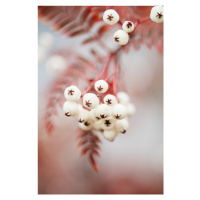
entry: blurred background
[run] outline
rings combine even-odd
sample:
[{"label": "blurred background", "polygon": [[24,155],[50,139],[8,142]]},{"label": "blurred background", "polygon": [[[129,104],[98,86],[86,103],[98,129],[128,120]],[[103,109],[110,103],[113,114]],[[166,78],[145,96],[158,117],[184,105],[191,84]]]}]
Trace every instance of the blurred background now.
[{"label": "blurred background", "polygon": [[[140,46],[130,46],[128,51],[124,50],[119,59],[121,67],[121,71],[119,83],[123,84],[123,90],[128,93],[131,98],[131,102],[136,106],[136,113],[129,118],[130,127],[125,135],[121,134],[117,136],[114,142],[110,142],[101,137],[101,158],[95,158],[100,168],[99,172],[94,171],[89,162],[87,156],[80,156],[80,150],[77,146],[77,131],[78,125],[76,119],[72,118],[67,118],[63,114],[62,107],[57,105],[57,111],[56,116],[51,116],[55,126],[54,130],[49,134],[46,127],[45,114],[55,107],[47,109],[50,96],[54,83],[61,80],[62,75],[70,64],[76,59],[74,55],[77,54],[101,67],[101,60],[97,62],[94,58],[97,53],[100,58],[105,58],[107,52],[102,46],[95,42],[84,45],[80,44],[86,37],[88,33],[81,34],[75,37],[63,36],[57,32],[47,23],[40,19],[38,22],[38,193],[41,194],[163,194],[163,61],[162,46],[158,48],[160,40],[156,43],[155,38],[155,34],[152,34],[153,41],[150,45],[146,39],[140,42]],[[102,41],[113,50],[117,48],[113,41],[113,33],[120,28],[118,26],[108,30],[102,37]],[[139,8],[133,7],[136,14],[136,18],[140,17],[141,10],[146,17],[152,7]],[[87,72],[93,79],[97,69],[88,68]],[[158,26],[148,21],[147,27],[156,27]],[[52,59],[56,60],[57,65],[52,65]],[[145,23],[140,26],[142,31],[145,27]],[[117,13],[124,9],[116,8]],[[159,31],[164,28],[159,26]],[[77,82],[74,77],[72,81]],[[99,27],[94,27],[94,31]],[[140,30],[138,25],[138,34]],[[151,37],[150,33],[147,37]]]}]

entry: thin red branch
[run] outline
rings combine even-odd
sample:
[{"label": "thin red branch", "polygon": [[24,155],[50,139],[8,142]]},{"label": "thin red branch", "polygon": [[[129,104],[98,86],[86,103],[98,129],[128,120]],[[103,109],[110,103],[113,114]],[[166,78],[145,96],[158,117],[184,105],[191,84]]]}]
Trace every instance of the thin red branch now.
[{"label": "thin red branch", "polygon": [[134,30],[138,25],[150,20],[150,17],[146,17],[141,19],[140,19],[136,21],[134,25]]},{"label": "thin red branch", "polygon": [[121,27],[123,24],[121,20],[119,20],[118,23]]},{"label": "thin red branch", "polygon": [[105,64],[99,73],[96,77],[92,82],[88,88],[83,92],[82,97],[92,89],[96,81],[100,79],[100,78],[108,67],[112,56],[112,54],[109,54],[109,55]]},{"label": "thin red branch", "polygon": [[115,72],[113,73],[103,80],[108,81],[115,73]]},{"label": "thin red branch", "polygon": [[95,34],[92,35],[90,35],[90,39],[91,38],[97,41],[102,48],[103,49],[109,52],[110,50],[108,46],[100,39],[102,38]]},{"label": "thin red branch", "polygon": [[118,65],[117,60],[117,56],[115,56],[114,63],[114,75],[115,73],[113,80],[113,92],[117,99],[118,101],[117,94],[117,67]]}]

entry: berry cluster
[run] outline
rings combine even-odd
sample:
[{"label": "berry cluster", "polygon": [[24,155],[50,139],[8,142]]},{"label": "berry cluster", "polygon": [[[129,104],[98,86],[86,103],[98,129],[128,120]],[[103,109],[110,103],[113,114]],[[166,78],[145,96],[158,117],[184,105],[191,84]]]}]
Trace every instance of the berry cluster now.
[{"label": "berry cluster", "polygon": [[[50,119],[53,114],[57,112],[51,108],[62,101],[62,99],[58,93],[74,78],[78,80],[77,73],[81,78],[90,83],[89,87],[82,93],[79,88],[73,85],[66,88],[64,94],[66,101],[63,105],[64,114],[68,117],[74,117],[77,119],[79,126],[79,134],[77,138],[79,142],[78,146],[82,147],[81,155],[88,153],[93,169],[98,170],[98,166],[93,157],[100,155],[98,151],[100,148],[98,144],[100,140],[97,134],[101,134],[109,141],[113,141],[119,133],[125,134],[129,126],[128,120],[128,116],[135,112],[135,106],[131,103],[128,95],[123,92],[117,92],[119,74],[121,67],[119,60],[120,53],[124,48],[120,47],[112,52],[102,41],[97,40],[102,47],[104,47],[108,55],[105,61],[97,75],[94,79],[88,78],[86,71],[89,67],[90,63],[93,67],[98,60],[104,60],[100,57],[91,63],[84,59],[80,58],[80,60],[84,61],[85,65],[73,64],[72,66],[68,67],[69,60],[60,55],[53,55],[46,61],[46,68],[54,74],[62,74],[63,71],[62,81],[58,80],[51,91],[56,98],[50,98],[48,106],[50,108],[47,113],[45,119],[47,129],[49,133],[54,129],[53,125]],[[114,33],[114,41],[120,45],[126,45],[129,41],[131,32],[135,31],[138,25],[150,20],[157,23],[163,22],[163,6],[156,6],[151,9],[150,15],[141,19],[137,19],[135,23],[131,21],[126,21],[122,23],[118,14],[115,10],[111,9],[105,11],[103,15],[103,19],[107,24],[112,25],[118,23],[122,28]],[[48,48],[51,47],[54,41],[50,34],[42,34],[39,40],[38,60],[41,61],[46,57]],[[78,16],[78,21],[81,21],[81,29],[77,29],[79,23],[77,23],[69,35],[70,36],[85,33],[90,30],[83,28],[82,30],[82,18]],[[87,25],[95,24],[95,20],[99,21],[100,20],[85,16],[91,14],[91,11],[89,7],[87,12],[84,11],[84,19],[90,19]],[[65,23],[69,24],[68,20],[64,20],[68,22],[59,23],[58,28],[61,29],[61,25],[66,28]],[[104,24],[100,29],[99,33],[106,30]],[[91,41],[90,38],[82,42],[85,43]],[[93,39],[99,39],[95,35]],[[78,103],[81,98],[82,104]],[[65,35],[69,32],[65,30]],[[65,74],[63,69],[67,69]],[[94,56],[97,53],[93,52]],[[128,13],[126,16],[130,16]],[[94,94],[93,91],[97,91]]]},{"label": "berry cluster", "polygon": [[[117,44],[121,45],[125,45],[128,43],[129,39],[129,33],[131,33],[134,29],[136,27],[132,21],[126,21],[122,24],[121,22],[119,23],[123,25],[122,26],[122,30],[119,30],[114,33],[114,40]],[[113,25],[119,22],[120,17],[116,11],[112,9],[109,9],[104,12],[103,17],[104,22],[110,25]],[[157,23],[162,23],[163,21],[163,16],[164,14],[163,10],[163,6],[156,6],[151,9],[150,18],[153,21]],[[139,22],[136,22],[136,26],[137,24]]]},{"label": "berry cluster", "polygon": [[[134,26],[133,22],[129,21],[125,21],[122,26],[122,29],[124,30],[119,30],[114,33],[114,39],[116,43],[120,45],[124,45],[128,43],[129,39],[129,37],[128,33],[132,32],[134,30]],[[119,17],[118,13],[114,10],[113,9],[109,9],[104,12],[103,18],[104,22],[105,22],[110,25],[114,25],[115,24],[119,21]]]},{"label": "berry cluster", "polygon": [[[117,93],[117,97],[111,94],[107,94],[103,96],[99,97],[93,93],[87,93],[83,95],[83,105],[77,103],[81,97],[81,91],[75,86],[70,86],[65,89],[64,94],[67,101],[64,103],[63,108],[64,114],[68,117],[72,116],[77,118],[79,125],[80,129],[86,131],[95,130],[103,133],[104,138],[112,142],[119,133],[125,133],[129,125],[127,117],[135,112],[135,106],[130,103],[130,98],[126,93],[122,92]],[[108,88],[108,83],[104,80],[99,80],[95,82],[94,87],[97,93],[103,93],[107,92]]]}]

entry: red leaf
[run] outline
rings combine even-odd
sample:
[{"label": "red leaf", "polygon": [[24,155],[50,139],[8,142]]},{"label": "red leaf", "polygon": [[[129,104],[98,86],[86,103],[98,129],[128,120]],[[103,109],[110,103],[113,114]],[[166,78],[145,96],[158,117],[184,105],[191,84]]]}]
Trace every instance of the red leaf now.
[{"label": "red leaf", "polygon": [[101,157],[99,152],[94,149],[90,152],[92,152],[92,154],[94,154],[98,156],[99,157]]},{"label": "red leaf", "polygon": [[53,125],[50,121],[46,123],[46,129],[48,134],[49,134],[54,130],[54,126]]},{"label": "red leaf", "polygon": [[77,137],[80,139],[80,143],[79,141],[78,146],[83,146],[82,150],[81,151],[81,156],[85,155],[88,151],[89,153],[89,159],[91,162],[93,168],[97,171],[99,170],[99,168],[93,157],[94,155],[100,157],[100,153],[96,150],[101,148],[99,147],[100,146],[96,144],[101,140],[97,137],[99,136],[94,135],[91,131],[88,132],[80,130],[79,133],[80,137]]},{"label": "red leaf", "polygon": [[86,44],[96,41],[96,39],[92,37],[85,39],[82,43],[82,44]]},{"label": "red leaf", "polygon": [[87,30],[87,29],[82,28],[84,27],[78,27],[76,28],[75,28],[68,32],[68,35],[71,37],[80,35],[88,31]]},{"label": "red leaf", "polygon": [[92,154],[91,152],[89,158],[93,168],[95,171],[99,171],[99,166],[98,165],[95,161]]},{"label": "red leaf", "polygon": [[111,28],[109,27],[111,26],[106,25],[102,25],[104,26],[101,26],[97,32],[99,36],[100,35],[102,34]]}]

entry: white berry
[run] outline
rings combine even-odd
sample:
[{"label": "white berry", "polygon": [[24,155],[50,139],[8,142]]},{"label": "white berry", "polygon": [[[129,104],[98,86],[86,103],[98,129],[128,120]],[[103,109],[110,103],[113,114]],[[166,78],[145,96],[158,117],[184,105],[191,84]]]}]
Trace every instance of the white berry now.
[{"label": "white berry", "polygon": [[79,112],[79,109],[77,104],[73,102],[67,101],[66,101],[63,106],[63,110],[65,115],[69,117],[70,116],[78,116]]},{"label": "white berry", "polygon": [[128,103],[126,107],[127,109],[127,114],[128,116],[134,114],[136,111],[136,106],[135,108],[134,104],[129,103],[129,105]]},{"label": "white berry", "polygon": [[58,55],[54,55],[52,56],[48,59],[46,63],[46,67],[49,72],[53,74],[59,74],[65,70],[66,65],[66,61],[62,56]]},{"label": "white berry", "polygon": [[127,93],[123,92],[119,92],[118,91],[117,96],[119,100],[120,105],[121,104],[126,105],[130,102],[130,98]]},{"label": "white berry", "polygon": [[117,100],[115,96],[110,94],[109,94],[105,96],[104,99],[104,103],[108,105],[109,106],[111,106],[117,104]]},{"label": "white berry", "polygon": [[100,119],[100,117],[96,117],[95,114],[96,108],[92,109],[90,111],[90,118],[95,121],[101,120]]},{"label": "white berry", "polygon": [[85,109],[80,105],[79,104],[79,109],[78,122],[81,123],[88,121],[90,118],[90,112]]},{"label": "white berry", "polygon": [[128,120],[125,118],[126,119],[118,120],[117,120],[115,125],[117,133],[118,132],[125,133],[127,130],[129,126]]},{"label": "white berry", "polygon": [[51,33],[47,32],[45,32],[41,34],[39,38],[39,44],[46,48],[48,48],[52,46],[54,42],[54,39]]},{"label": "white berry", "polygon": [[124,105],[120,104],[117,104],[113,106],[112,109],[112,114],[115,119],[122,119],[126,117],[127,115],[127,109]]},{"label": "white berry", "polygon": [[103,133],[104,138],[108,140],[109,141],[114,141],[114,140],[116,137],[117,136],[117,132],[115,130],[111,129],[112,130],[105,130]]},{"label": "white berry", "polygon": [[88,120],[82,123],[79,123],[79,126],[82,130],[87,131],[91,130],[93,127],[93,121],[92,120]]},{"label": "white berry", "polygon": [[83,103],[84,107],[91,109],[93,109],[99,105],[99,100],[97,96],[95,94],[91,93],[86,93],[83,97]]},{"label": "white berry", "polygon": [[125,21],[122,26],[122,28],[125,32],[129,33],[133,31],[134,30],[134,26],[133,22],[129,21]]},{"label": "white berry", "polygon": [[67,87],[64,92],[64,97],[65,95],[66,100],[74,102],[76,102],[80,99],[81,95],[81,92],[78,87],[77,87],[73,85],[68,87]]},{"label": "white berry", "polygon": [[152,8],[151,11],[150,16],[151,20],[157,23],[162,23],[163,21],[164,15],[164,11],[163,6],[156,6]]},{"label": "white berry", "polygon": [[105,104],[103,104],[99,105],[99,106],[95,108],[95,116],[97,119],[100,118],[106,118],[110,116],[111,116],[112,111],[111,110],[109,106]]},{"label": "white berry", "polygon": [[113,9],[109,9],[105,11],[103,15],[103,18],[104,22],[110,25],[114,25],[115,24],[119,21],[119,17],[118,13],[114,10]]},{"label": "white berry", "polygon": [[115,32],[114,35],[114,40],[117,44],[122,45],[126,45],[127,44],[129,40],[129,36],[127,32],[126,34],[126,32],[122,30],[119,30]]},{"label": "white berry", "polygon": [[101,131],[103,129],[101,120],[97,121],[95,121],[93,125],[93,128],[96,130]]},{"label": "white berry", "polygon": [[97,80],[99,81],[96,81],[94,86],[96,91],[100,93],[105,93],[108,89],[108,83],[106,81],[102,80]]},{"label": "white berry", "polygon": [[115,122],[116,120],[112,117],[107,117],[109,118],[102,119],[101,122],[101,126],[103,130],[109,130],[113,128],[114,128]]}]

